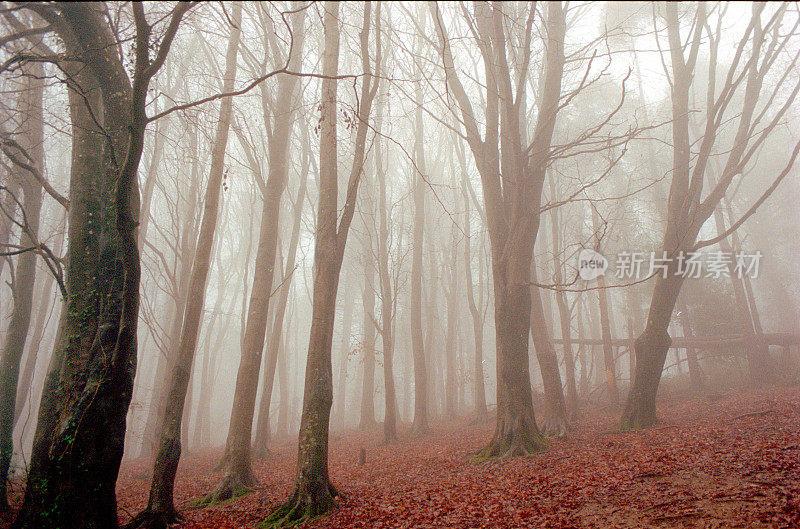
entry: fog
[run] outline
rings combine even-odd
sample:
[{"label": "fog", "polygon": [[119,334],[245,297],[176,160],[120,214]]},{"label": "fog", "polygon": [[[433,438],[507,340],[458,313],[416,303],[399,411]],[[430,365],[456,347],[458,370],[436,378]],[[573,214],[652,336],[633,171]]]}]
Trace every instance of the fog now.
[{"label": "fog", "polygon": [[[533,458],[600,431],[644,432],[691,423],[747,404],[793,407],[800,376],[800,171],[798,165],[800,25],[797,5],[785,3],[291,2],[31,4],[3,2],[0,38],[0,343],[0,451],[8,485],[1,498],[18,527],[161,527],[184,520],[186,476],[211,476],[198,505],[214,505],[257,489],[271,524],[304,522],[364,496],[338,472],[340,455],[403,483],[381,458],[397,453],[415,464],[419,441],[483,461]],[[475,521],[442,518],[431,509],[409,525],[466,526]],[[574,509],[564,526],[611,521]],[[283,458],[297,456],[279,479],[288,489],[265,484]],[[799,416],[785,412],[780,431],[795,428]],[[631,526],[643,523],[632,507],[623,509]],[[508,511],[490,523],[516,527]],[[402,526],[403,519],[386,515],[386,526]]]}]

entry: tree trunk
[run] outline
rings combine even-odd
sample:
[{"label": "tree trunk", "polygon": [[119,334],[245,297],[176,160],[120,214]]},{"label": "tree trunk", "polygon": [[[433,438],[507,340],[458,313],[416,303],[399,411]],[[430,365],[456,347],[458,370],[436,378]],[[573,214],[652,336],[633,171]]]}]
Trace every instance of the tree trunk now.
[{"label": "tree trunk", "polygon": [[[187,201],[188,209],[181,215],[182,221],[180,236],[180,255],[176,255],[176,259],[181,263],[171,289],[173,304],[167,344],[168,349],[158,356],[153,383],[153,388],[142,438],[142,442],[138,456],[148,458],[154,456],[157,448],[159,431],[166,405],[167,385],[176,361],[180,344],[181,333],[191,277],[192,265],[197,246],[197,240],[195,236],[197,226],[198,190],[200,176],[198,142],[198,135],[196,129],[189,125],[189,140],[192,157],[191,179]],[[145,239],[140,238],[142,245]]]},{"label": "tree trunk", "polygon": [[362,304],[364,312],[363,319],[363,331],[364,335],[362,344],[363,358],[363,367],[364,371],[362,385],[361,414],[359,428],[364,430],[373,428],[376,424],[374,409],[374,395],[375,349],[376,332],[374,324],[374,312],[375,296],[373,284],[374,280],[374,267],[368,255],[365,259],[365,283],[362,293]]},{"label": "tree trunk", "polygon": [[[21,361],[29,331],[36,274],[36,252],[28,251],[19,255],[14,272],[13,289],[13,307],[0,359],[0,474],[2,481],[0,492],[0,510],[8,510],[7,489],[6,484],[13,452],[13,433],[18,379]],[[34,166],[41,175],[44,171],[43,93],[44,89],[42,64],[30,63],[25,78],[18,109],[21,115],[25,115],[23,128],[20,132],[20,144],[30,156]],[[39,240],[39,227],[42,202],[42,185],[24,169],[18,168],[17,174],[12,176],[20,179],[24,197],[22,207],[25,227],[20,235],[20,246],[27,248],[34,246]]]},{"label": "tree trunk", "polygon": [[[567,390],[566,399],[566,410],[570,418],[576,417],[578,410],[578,399],[575,378],[574,358],[572,348],[571,320],[572,316],[566,294],[564,290],[559,289],[554,292],[559,315],[560,326],[563,343]],[[551,238],[554,260],[554,277],[555,283],[560,285],[563,280],[561,269],[563,265],[562,254],[560,243],[561,235],[558,219],[558,208],[550,209]],[[550,182],[551,200],[556,201],[555,184],[551,174]]]},{"label": "tree trunk", "polygon": [[396,428],[396,417],[397,409],[394,374],[393,356],[394,350],[394,295],[389,266],[389,245],[390,241],[389,226],[389,207],[387,203],[386,174],[383,169],[382,146],[380,135],[382,124],[382,108],[378,108],[376,120],[375,157],[376,174],[379,190],[379,216],[378,251],[378,263],[381,298],[381,314],[380,333],[382,342],[385,409],[384,422],[384,442],[388,443],[397,439]]},{"label": "tree trunk", "polygon": [[[581,343],[578,347],[578,354],[581,363],[580,374],[580,393],[585,399],[589,393],[589,374],[587,368],[588,363],[586,351],[586,347]],[[584,323],[583,319],[584,311],[583,300],[581,299],[578,303],[578,337],[579,341],[584,340]]]},{"label": "tree trunk", "polygon": [[648,427],[656,423],[656,396],[661,375],[671,339],[667,331],[673,310],[681,287],[682,277],[673,273],[667,277],[657,276],[645,329],[635,342],[636,365],[633,384],[624,409],[621,421],[622,429],[636,429]]},{"label": "tree trunk", "polygon": [[413,226],[411,284],[410,328],[411,334],[414,377],[414,415],[412,427],[412,435],[425,435],[428,430],[427,373],[422,322],[422,309],[423,251],[425,227],[425,183],[422,176],[426,174],[421,86],[417,85],[416,95],[417,105],[415,121],[414,159],[416,167],[413,180],[414,222]]},{"label": "tree trunk", "polygon": [[[705,389],[705,378],[698,360],[696,348],[690,346],[686,348],[688,368],[691,383],[693,388],[697,391],[701,391]],[[684,303],[678,314],[681,325],[683,329],[683,335],[688,338],[693,338],[693,332],[690,323],[688,308]]]},{"label": "tree trunk", "polygon": [[[55,312],[54,302],[50,302],[53,291],[54,279],[53,274],[47,273],[43,279],[42,288],[37,306],[39,307],[31,338],[28,342],[28,354],[19,380],[14,414],[14,426],[16,427],[26,403],[33,409],[33,398],[40,398],[40,394],[35,396],[31,393],[33,381],[40,350],[41,342],[47,323],[51,316],[61,311]],[[67,213],[65,212],[57,232],[56,238],[52,249],[55,255],[62,255]]]},{"label": "tree trunk", "polygon": [[[252,471],[250,452],[253,421],[262,355],[267,327],[276,256],[281,199],[285,188],[288,174],[288,150],[292,127],[292,102],[298,77],[291,75],[284,75],[279,79],[276,106],[278,114],[274,116],[274,129],[269,138],[269,170],[264,198],[255,268],[242,347],[241,359],[238,370],[228,437],[222,465],[224,476],[214,491],[206,500],[215,502],[223,501],[254,487],[257,483]],[[293,27],[294,42],[290,69],[297,69],[302,51],[304,11],[300,10],[294,14]]]},{"label": "tree trunk", "polygon": [[[488,414],[486,404],[483,364],[483,317],[475,300],[472,273],[472,269],[470,225],[471,221],[470,208],[470,201],[467,191],[467,175],[462,166],[462,192],[465,208],[465,217],[464,258],[465,266],[467,299],[473,327],[474,341],[474,404],[477,422],[483,422]],[[480,265],[478,270],[479,278],[482,273]]]},{"label": "tree trunk", "polygon": [[286,350],[286,338],[285,333],[282,333],[282,338],[278,355],[277,369],[278,371],[278,379],[280,391],[280,400],[278,406],[278,414],[275,431],[275,437],[279,439],[289,435],[289,413],[290,391],[287,369]]},{"label": "tree trunk", "polygon": [[[174,482],[181,453],[181,423],[190,373],[203,313],[206,286],[217,221],[222,180],[225,172],[224,163],[232,110],[232,98],[224,98],[221,103],[212,153],[211,164],[203,207],[203,213],[189,286],[188,299],[182,327],[179,351],[176,363],[168,383],[167,399],[159,436],[159,447],[154,465],[153,475],[147,508],[132,521],[131,527],[164,528],[178,520],[173,498]],[[242,5],[237,1],[232,8],[232,27],[226,54],[226,65],[223,91],[232,91],[235,80],[237,57],[241,31]]]},{"label": "tree trunk", "polygon": [[[320,160],[319,189],[314,260],[314,278],[311,326],[305,375],[305,385],[298,446],[297,482],[292,496],[269,516],[266,522],[280,526],[301,523],[324,513],[335,507],[336,490],[329,480],[327,459],[330,412],[333,397],[331,355],[335,310],[340,272],[349,230],[355,208],[359,182],[363,171],[368,122],[378,83],[370,67],[369,50],[370,3],[365,3],[360,43],[361,59],[363,71],[353,159],[343,208],[337,229],[338,208],[337,123],[337,82],[339,55],[339,2],[325,2],[322,94],[320,132]],[[381,63],[380,6],[376,18],[376,74]]]},{"label": "tree trunk", "polygon": [[347,374],[347,369],[351,347],[350,343],[351,339],[353,308],[353,298],[348,295],[344,301],[344,308],[342,320],[340,351],[339,373],[336,392],[334,394],[334,408],[337,409],[337,415],[339,424],[343,429],[345,425],[347,407],[346,400]]},{"label": "tree trunk", "polygon": [[[307,179],[309,171],[307,132],[303,131],[304,143],[303,162],[297,196],[294,202],[294,213],[292,231],[284,271],[287,276],[291,274],[279,291],[279,296],[273,320],[273,327],[270,335],[271,339],[267,345],[266,371],[263,383],[262,396],[256,423],[258,426],[253,444],[253,453],[258,457],[265,457],[268,453],[269,431],[269,414],[272,398],[276,365],[279,361],[280,346],[287,304],[295,269],[295,263],[302,220],[303,207],[306,193]],[[286,400],[286,395],[281,392],[281,404]],[[285,387],[281,386],[283,392]]]},{"label": "tree trunk", "polygon": [[[544,387],[545,399],[545,414],[542,428],[547,434],[558,436],[566,434],[568,427],[564,397],[557,357],[546,323],[539,287],[530,286],[530,333],[541,374]],[[531,280],[537,282],[535,265],[532,261],[531,268]]]},{"label": "tree trunk", "polygon": [[[131,121],[130,85],[119,62],[101,50],[112,36],[95,6],[66,4],[59,11],[69,35],[61,34],[71,54],[83,62],[87,68],[69,67],[71,77],[84,97],[70,91],[73,143],[70,189],[70,225],[67,273],[67,306],[45,383],[23,505],[13,525],[20,528],[46,527],[85,528],[117,527],[115,483],[122,455],[126,416],[132,390],[135,369],[139,271],[135,235],[136,203],[139,197],[134,174],[141,155],[142,121]],[[109,78],[98,79],[100,63],[107,67]],[[123,152],[129,152],[122,169],[117,165]],[[92,119],[102,107],[102,125]],[[85,91],[86,86],[100,86],[101,90]]]},{"label": "tree trunk", "polygon": [[[458,257],[456,232],[458,228],[455,224],[451,226],[450,235],[451,240],[450,249],[447,256],[447,267],[448,285],[446,292],[447,315],[444,353],[445,357],[445,384],[444,388],[445,404],[445,418],[454,419],[458,414],[457,399],[457,339],[458,330],[457,326],[459,317],[458,304]],[[459,191],[454,188],[454,199]]]}]

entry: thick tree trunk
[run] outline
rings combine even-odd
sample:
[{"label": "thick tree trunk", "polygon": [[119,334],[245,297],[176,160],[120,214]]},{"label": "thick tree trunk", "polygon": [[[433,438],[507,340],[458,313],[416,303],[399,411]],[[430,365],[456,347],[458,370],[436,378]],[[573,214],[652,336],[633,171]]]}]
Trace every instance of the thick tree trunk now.
[{"label": "thick tree trunk", "polygon": [[633,384],[622,415],[621,426],[625,429],[637,429],[652,426],[657,421],[656,412],[656,396],[662,371],[671,339],[667,331],[673,310],[681,287],[682,276],[672,274],[665,278],[657,276],[645,329],[635,342],[636,366]]},{"label": "thick tree trunk", "polygon": [[[131,522],[130,527],[163,528],[176,521],[178,516],[173,499],[174,482],[181,453],[181,423],[190,373],[203,313],[206,286],[217,221],[226,150],[232,110],[232,98],[224,98],[221,103],[219,117],[212,152],[211,166],[204,199],[203,212],[189,287],[187,306],[183,321],[178,358],[169,381],[166,404],[159,437],[159,447],[154,465],[153,475],[147,508]],[[241,31],[242,3],[235,2],[232,9],[233,22],[226,54],[226,65],[223,91],[231,91],[235,80],[237,57]]]},{"label": "thick tree trunk", "polygon": [[481,135],[473,109],[455,66],[450,46],[437,6],[431,3],[435,30],[438,36],[447,84],[459,106],[468,144],[473,154],[481,178],[492,254],[492,270],[495,299],[495,319],[497,354],[497,424],[494,438],[482,453],[488,457],[523,454],[543,448],[544,440],[534,421],[528,361],[528,341],[531,306],[530,270],[539,221],[539,209],[550,145],[557,115],[564,61],[563,47],[565,28],[564,11],[560,3],[550,3],[547,11],[548,41],[544,81],[532,143],[523,147],[519,108],[514,100],[506,54],[507,50],[502,11],[499,6],[475,5],[475,23],[479,40],[492,45],[481,45],[486,79],[485,139]]},{"label": "thick tree trunk", "polygon": [[503,457],[528,454],[541,449],[545,446],[545,442],[536,424],[533,410],[531,388],[528,366],[528,342],[531,295],[530,289],[526,284],[513,289],[498,288],[495,279],[495,321],[497,341],[497,423],[494,436],[489,445],[483,450],[482,455],[488,457]]},{"label": "thick tree trunk", "polygon": [[[13,454],[13,435],[18,380],[21,361],[29,331],[36,274],[36,252],[28,251],[19,255],[14,272],[13,291],[13,307],[0,359],[0,475],[2,482],[0,489],[0,510],[8,509],[7,490],[6,483]],[[44,89],[42,64],[30,63],[21,93],[19,113],[25,116],[23,130],[19,130],[20,144],[30,156],[34,166],[41,175],[44,171],[43,98]],[[34,246],[39,240],[39,225],[42,202],[42,187],[26,170],[19,168],[14,176],[20,180],[24,196],[23,207],[25,227],[20,236],[20,246],[27,248]]]},{"label": "thick tree trunk", "polygon": [[[70,77],[81,94],[70,91],[73,138],[70,197],[69,245],[67,263],[67,306],[45,384],[23,505],[14,522],[16,528],[112,528],[117,526],[115,484],[123,449],[126,416],[131,397],[136,357],[136,328],[138,313],[139,258],[136,243],[136,222],[139,196],[136,176],[144,134],[144,84],[131,100],[131,86],[117,57],[106,50],[113,49],[111,32],[98,9],[92,5],[62,4],[59,12],[64,24],[59,29],[71,55],[79,57],[86,67],[68,66]],[[102,114],[102,125],[94,118]],[[85,90],[90,85],[101,90]]]}]

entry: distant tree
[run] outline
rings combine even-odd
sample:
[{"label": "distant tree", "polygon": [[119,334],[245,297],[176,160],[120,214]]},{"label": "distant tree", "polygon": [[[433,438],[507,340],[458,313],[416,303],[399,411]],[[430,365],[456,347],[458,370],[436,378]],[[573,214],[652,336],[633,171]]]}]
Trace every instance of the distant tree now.
[{"label": "distant tree", "polygon": [[[0,491],[0,509],[8,509],[6,481],[13,453],[12,435],[16,416],[18,412],[16,399],[21,362],[29,332],[36,275],[36,265],[39,241],[39,228],[42,205],[42,186],[34,175],[34,171],[42,175],[44,167],[44,120],[43,115],[44,73],[42,64],[34,62],[22,68],[23,78],[18,106],[19,115],[24,116],[19,130],[15,131],[20,143],[8,137],[2,137],[3,149],[12,152],[18,144],[22,151],[12,155],[13,159],[33,168],[33,172],[18,166],[12,175],[20,184],[24,199],[20,205],[20,226],[19,257],[14,268],[13,287],[13,307],[0,358],[0,473],[3,485]],[[6,142],[14,142],[14,146],[6,145]]]},{"label": "distant tree", "polygon": [[[278,244],[278,232],[281,200],[288,176],[289,141],[291,137],[293,100],[298,77],[294,75],[284,75],[279,78],[274,108],[273,127],[268,133],[269,171],[265,185],[254,275],[242,345],[242,353],[238,371],[228,437],[221,467],[225,475],[213,493],[208,497],[207,501],[222,501],[257,485],[252,472],[250,457],[251,436],[262,355],[266,334]],[[288,61],[289,70],[297,71],[302,57],[304,33],[303,28],[305,12],[296,1],[293,5],[292,28],[292,47]],[[283,61],[276,57],[277,69]]]}]

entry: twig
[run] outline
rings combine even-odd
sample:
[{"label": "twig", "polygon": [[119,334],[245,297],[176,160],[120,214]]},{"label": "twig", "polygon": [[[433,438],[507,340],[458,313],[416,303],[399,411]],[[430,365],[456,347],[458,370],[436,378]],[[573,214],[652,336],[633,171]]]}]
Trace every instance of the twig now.
[{"label": "twig", "polygon": [[759,411],[743,414],[735,417],[730,420],[736,420],[749,417],[759,416],[763,416],[771,413],[775,411],[771,407],[770,409]]}]

